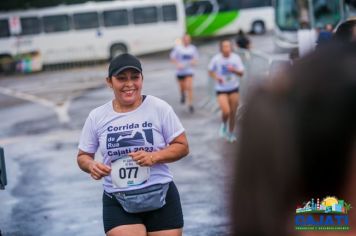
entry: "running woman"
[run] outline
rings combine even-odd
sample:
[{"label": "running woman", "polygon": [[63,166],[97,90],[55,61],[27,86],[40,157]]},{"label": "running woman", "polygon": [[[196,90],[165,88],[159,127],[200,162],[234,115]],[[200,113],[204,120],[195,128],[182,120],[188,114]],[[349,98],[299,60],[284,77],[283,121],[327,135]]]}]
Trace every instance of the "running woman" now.
[{"label": "running woman", "polygon": [[191,37],[187,34],[185,34],[182,39],[182,44],[175,46],[173,50],[171,51],[170,56],[171,61],[175,64],[177,70],[176,73],[180,89],[181,95],[181,104],[185,104],[186,96],[187,94],[189,110],[192,114],[194,112],[193,101],[193,81],[192,83],[194,73],[193,68],[197,63],[198,57],[198,52],[196,47],[191,44]]},{"label": "running woman", "polygon": [[[179,193],[173,181],[173,177],[167,164],[179,160],[188,154],[189,150],[188,143],[183,126],[171,106],[164,101],[154,96],[142,94],[143,80],[143,73],[141,63],[137,58],[130,54],[122,54],[111,61],[106,80],[108,85],[112,90],[113,98],[101,106],[91,111],[84,125],[80,139],[77,159],[79,167],[86,172],[95,180],[103,179],[103,186],[104,190],[102,199],[103,209],[102,213],[104,229],[107,236],[126,236],[130,235],[141,236],[181,236],[184,223]],[[96,160],[95,155],[99,150],[103,157],[103,161]]]},{"label": "running woman", "polygon": [[236,54],[232,52],[232,43],[228,40],[222,40],[220,43],[220,52],[211,59],[209,66],[209,73],[210,77],[214,79],[215,83],[215,90],[217,95],[217,99],[222,113],[222,123],[219,132],[219,136],[226,138],[230,142],[236,141],[236,135],[234,134],[235,120],[237,109],[239,102],[239,81],[242,77],[244,72],[244,66],[242,62],[240,57]]}]

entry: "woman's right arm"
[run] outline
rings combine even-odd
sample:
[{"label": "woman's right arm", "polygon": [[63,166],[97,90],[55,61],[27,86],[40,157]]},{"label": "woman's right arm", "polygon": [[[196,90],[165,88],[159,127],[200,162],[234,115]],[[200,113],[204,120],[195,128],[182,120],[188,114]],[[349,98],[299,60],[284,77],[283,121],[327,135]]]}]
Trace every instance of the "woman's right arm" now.
[{"label": "woman's right arm", "polygon": [[213,71],[209,71],[209,76],[213,79],[217,81],[217,82],[221,84],[222,82],[223,84],[223,79],[217,75],[217,73]]},{"label": "woman's right arm", "polygon": [[217,71],[217,62],[216,62],[217,60],[215,55],[210,61],[208,67],[208,71],[210,78],[211,78],[221,84],[223,83],[223,79],[220,77],[216,71]]},{"label": "woman's right arm", "polygon": [[183,68],[183,66],[179,61],[177,58],[177,56],[178,52],[176,46],[171,52],[169,58],[170,56],[170,61],[175,65],[177,69],[179,69]]},{"label": "woman's right arm", "polygon": [[102,163],[95,161],[94,158],[95,154],[93,153],[88,153],[83,151],[79,149],[77,157],[77,162],[79,167],[84,171],[90,174],[93,179],[98,180],[105,176],[109,175],[111,171],[110,167]]}]

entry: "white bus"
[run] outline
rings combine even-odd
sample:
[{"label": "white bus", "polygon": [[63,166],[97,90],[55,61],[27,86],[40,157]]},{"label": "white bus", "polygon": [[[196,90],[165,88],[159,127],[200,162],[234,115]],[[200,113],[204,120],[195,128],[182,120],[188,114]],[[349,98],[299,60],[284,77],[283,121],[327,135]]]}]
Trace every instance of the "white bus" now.
[{"label": "white bus", "polygon": [[344,0],[274,0],[275,12],[275,29],[274,40],[277,51],[290,51],[290,50],[298,47],[297,33],[300,28],[303,21],[309,24],[310,29],[324,28],[327,24],[331,24],[335,27],[347,17],[345,4]]},{"label": "white bus", "polygon": [[89,2],[81,4],[59,6],[21,11],[1,12],[0,17],[0,57],[4,63],[21,55],[35,55],[40,58],[44,65],[72,62],[109,59],[123,52],[128,52],[137,55],[155,52],[169,49],[173,47],[177,38],[181,37],[185,30],[185,19],[184,6],[182,0],[138,0],[124,1],[119,0],[106,2]]},{"label": "white bus", "polygon": [[188,33],[194,37],[205,37],[221,35],[236,34],[240,29],[246,32],[252,32],[256,34],[262,34],[269,30],[272,30],[274,25],[274,9],[271,0],[233,0],[235,1],[227,0],[186,0],[185,2],[187,19],[187,27]]}]

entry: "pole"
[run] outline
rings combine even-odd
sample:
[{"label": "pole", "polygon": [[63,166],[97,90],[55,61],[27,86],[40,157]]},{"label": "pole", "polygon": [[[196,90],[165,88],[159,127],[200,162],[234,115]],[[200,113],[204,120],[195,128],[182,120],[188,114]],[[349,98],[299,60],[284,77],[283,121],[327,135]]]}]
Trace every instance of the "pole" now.
[{"label": "pole", "polygon": [[0,189],[5,189],[5,187],[7,184],[6,171],[5,160],[4,151],[2,147],[0,147]]}]

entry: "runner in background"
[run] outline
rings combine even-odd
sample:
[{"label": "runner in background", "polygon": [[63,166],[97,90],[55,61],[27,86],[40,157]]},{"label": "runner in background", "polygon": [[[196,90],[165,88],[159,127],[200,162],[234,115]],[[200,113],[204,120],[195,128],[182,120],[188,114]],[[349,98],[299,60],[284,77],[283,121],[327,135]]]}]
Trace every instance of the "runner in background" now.
[{"label": "runner in background", "polygon": [[239,48],[248,50],[251,49],[251,41],[248,36],[247,36],[243,30],[239,30],[236,38],[236,44]]},{"label": "runner in background", "polygon": [[209,66],[209,76],[215,80],[215,88],[219,105],[222,112],[222,123],[219,132],[219,136],[226,138],[230,142],[236,141],[236,136],[234,132],[236,113],[239,102],[239,81],[243,75],[244,71],[244,66],[242,62],[240,57],[236,54],[232,52],[232,43],[228,40],[222,40],[220,43],[220,52],[211,59]]},{"label": "runner in background", "polygon": [[186,99],[186,95],[190,113],[194,113],[193,100],[193,77],[194,73],[193,68],[197,63],[198,57],[198,52],[196,47],[191,44],[191,39],[189,35],[185,34],[182,38],[182,43],[175,46],[173,50],[171,51],[170,56],[171,61],[175,64],[177,70],[176,73],[180,89],[181,95],[181,103],[185,105]]}]

